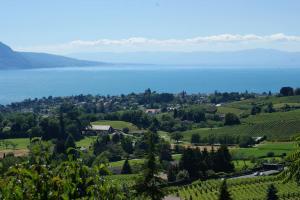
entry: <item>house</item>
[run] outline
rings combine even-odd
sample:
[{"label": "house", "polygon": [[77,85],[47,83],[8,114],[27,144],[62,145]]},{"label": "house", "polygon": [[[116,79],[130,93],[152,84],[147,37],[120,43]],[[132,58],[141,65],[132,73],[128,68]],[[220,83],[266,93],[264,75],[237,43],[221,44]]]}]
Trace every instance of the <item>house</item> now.
[{"label": "house", "polygon": [[86,129],[83,133],[83,134],[90,135],[105,134],[110,134],[114,132],[114,129],[109,125],[90,125],[92,126],[88,126]]},{"label": "house", "polygon": [[159,109],[147,109],[146,108],[145,113],[154,115],[157,114],[158,114],[162,111]]}]

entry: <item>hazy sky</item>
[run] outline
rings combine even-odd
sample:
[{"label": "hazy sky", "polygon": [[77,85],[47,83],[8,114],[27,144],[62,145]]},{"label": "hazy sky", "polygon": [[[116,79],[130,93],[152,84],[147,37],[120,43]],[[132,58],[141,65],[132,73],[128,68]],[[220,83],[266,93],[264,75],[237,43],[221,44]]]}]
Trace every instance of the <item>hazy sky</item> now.
[{"label": "hazy sky", "polygon": [[44,0],[0,0],[0,40],[18,50],[50,52],[64,54],[75,52],[120,51],[212,51],[235,50],[253,48],[270,48],[291,51],[300,51],[300,0],[294,0],[158,0]]}]

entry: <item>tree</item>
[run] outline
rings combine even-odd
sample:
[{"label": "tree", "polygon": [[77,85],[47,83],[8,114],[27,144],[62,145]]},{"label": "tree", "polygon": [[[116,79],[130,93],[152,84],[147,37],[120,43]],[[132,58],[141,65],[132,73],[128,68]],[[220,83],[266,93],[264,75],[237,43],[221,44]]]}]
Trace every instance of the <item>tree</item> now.
[{"label": "tree", "polygon": [[217,151],[213,159],[214,170],[217,172],[232,172],[234,170],[234,166],[231,161],[232,161],[232,158],[227,147],[228,146],[222,145],[221,146]]},{"label": "tree", "polygon": [[65,142],[65,148],[67,149],[71,147],[72,148],[76,148],[75,140],[74,140],[73,136],[69,134]]},{"label": "tree", "polygon": [[131,166],[130,166],[128,158],[127,158],[124,163],[122,169],[121,174],[131,174],[132,173]]},{"label": "tree", "polygon": [[191,137],[191,143],[195,144],[199,144],[200,142],[200,135],[197,133],[193,133]]},{"label": "tree", "polygon": [[157,176],[158,172],[158,167],[156,163],[155,152],[156,152],[155,145],[156,136],[155,133],[150,132],[149,134],[148,132],[148,152],[147,159],[145,163],[144,175],[139,179],[137,181],[135,187],[137,194],[137,196],[142,197],[148,197],[152,200],[160,200],[164,198],[164,192],[162,188],[164,183],[162,179],[161,178]]},{"label": "tree", "polygon": [[222,200],[232,200],[230,193],[229,193],[227,185],[226,180],[223,180],[220,188],[220,191],[219,198],[217,199]]},{"label": "tree", "polygon": [[179,169],[177,165],[169,165],[167,173],[168,180],[169,182],[173,182],[176,181],[176,176],[178,172]]},{"label": "tree", "polygon": [[300,88],[296,88],[294,92],[295,95],[300,95]]},{"label": "tree", "polygon": [[251,109],[251,115],[255,115],[261,112],[261,107],[257,106],[258,105],[253,105]]},{"label": "tree", "polygon": [[174,160],[172,158],[171,146],[168,142],[162,141],[159,145],[159,158],[160,162],[165,161],[170,161]]},{"label": "tree", "polygon": [[176,181],[188,181],[190,178],[189,174],[187,170],[183,170],[179,171],[176,177]]},{"label": "tree", "polygon": [[130,133],[129,132],[129,128],[128,127],[125,127],[121,130],[126,134]]},{"label": "tree", "polygon": [[270,113],[274,112],[275,110],[271,101],[267,106],[267,109],[266,107],[265,112]]},{"label": "tree", "polygon": [[255,142],[253,138],[249,136],[242,136],[241,138],[240,136],[239,143],[239,147],[244,148],[250,147],[251,145],[255,144]]},{"label": "tree", "polygon": [[116,144],[117,143],[119,143],[120,139],[120,134],[118,133],[114,133],[112,136],[112,142]]},{"label": "tree", "polygon": [[197,165],[201,162],[197,162],[201,159],[197,159],[196,155],[197,157],[196,151],[198,151],[190,148],[188,148],[184,150],[181,158],[179,162],[180,169],[188,171],[190,178],[194,179],[199,177],[199,165]]},{"label": "tree", "polygon": [[294,91],[292,87],[282,87],[280,90],[280,94],[283,96],[293,96],[294,95]]},{"label": "tree", "polygon": [[132,140],[130,137],[123,137],[123,139],[121,141],[121,145],[125,152],[129,154],[132,154],[134,149],[133,147]]},{"label": "tree", "polygon": [[240,124],[240,121],[238,117],[233,113],[227,113],[225,116],[225,123],[223,124],[228,125],[233,125]]},{"label": "tree", "polygon": [[174,132],[171,134],[171,138],[177,142],[175,143],[179,143],[179,140],[183,138],[183,135],[179,132]]},{"label": "tree", "polygon": [[288,164],[287,169],[288,170],[284,170],[283,175],[284,178],[285,176],[285,181],[295,180],[299,185],[300,183],[300,137],[298,137],[294,140],[296,140],[298,148],[293,152],[287,156],[286,160]]},{"label": "tree", "polygon": [[267,196],[266,200],[277,200],[279,199],[277,195],[277,190],[273,184],[269,185],[269,186],[267,190]]}]

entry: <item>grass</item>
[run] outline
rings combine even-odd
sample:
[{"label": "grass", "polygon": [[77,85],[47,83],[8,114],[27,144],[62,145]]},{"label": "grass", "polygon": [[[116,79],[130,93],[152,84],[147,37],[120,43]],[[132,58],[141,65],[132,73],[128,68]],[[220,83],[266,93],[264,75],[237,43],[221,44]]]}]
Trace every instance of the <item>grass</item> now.
[{"label": "grass", "polygon": [[218,107],[217,112],[218,113],[220,114],[233,113],[239,116],[240,115],[246,111],[240,109],[231,107],[221,106],[222,107]]},{"label": "grass", "polygon": [[135,131],[140,130],[133,124],[128,122],[122,121],[107,121],[103,120],[105,121],[100,121],[94,122],[91,124],[98,125],[109,125],[116,129],[118,129],[122,130],[122,129],[127,127],[128,129],[129,127],[129,131]]},{"label": "grass", "polygon": [[[139,165],[143,165],[145,160],[143,159],[133,159],[129,160],[130,165],[133,166]],[[121,161],[111,162],[110,163],[110,167],[114,168],[121,167],[123,166],[124,162],[124,160],[119,160]]]},{"label": "grass", "polygon": [[242,124],[233,126],[226,126],[218,128],[210,129],[202,129],[204,128],[190,130],[183,132],[184,141],[190,141],[191,135],[194,133],[199,133],[201,137],[206,137],[210,134],[238,135],[261,136],[267,136],[267,140],[288,140],[295,135],[299,135],[300,131],[300,110],[295,110],[287,112],[264,113],[248,117],[249,118],[242,119]]},{"label": "grass", "polygon": [[260,144],[255,147],[251,148],[240,148],[232,149],[231,152],[234,159],[242,159],[258,158],[267,157],[267,154],[271,152],[273,152],[274,156],[281,156],[283,153],[288,154],[294,150],[295,150],[296,146],[294,143],[290,142],[268,142],[266,143]]},{"label": "grass", "polygon": [[162,138],[169,142],[171,142],[170,133],[163,131],[158,131],[158,135]]},{"label": "grass", "polygon": [[15,149],[27,149],[27,148],[30,143],[30,142],[29,138],[15,138],[13,139],[6,139],[0,140],[0,150],[4,150],[6,149],[4,143],[5,143],[9,144],[7,149],[13,149],[14,146],[10,144],[15,144]]},{"label": "grass", "polygon": [[[130,165],[132,166],[143,165],[145,161],[145,159],[132,159],[130,160],[129,161]],[[124,166],[123,165],[125,160],[121,160],[119,161],[112,162],[108,163],[110,164],[110,167],[115,168]],[[180,160],[181,156],[181,154],[173,154],[172,156],[174,160],[178,160],[176,161]],[[155,158],[158,160],[158,157]]]},{"label": "grass", "polygon": [[249,168],[253,168],[254,167],[254,163],[251,163],[250,160],[234,160],[233,163],[235,167],[235,171],[240,171],[244,169],[246,166],[249,170]]},{"label": "grass", "polygon": [[86,148],[90,146],[92,143],[93,142],[94,142],[97,137],[98,136],[87,136],[82,139],[76,142],[76,146],[81,147],[86,147]]}]

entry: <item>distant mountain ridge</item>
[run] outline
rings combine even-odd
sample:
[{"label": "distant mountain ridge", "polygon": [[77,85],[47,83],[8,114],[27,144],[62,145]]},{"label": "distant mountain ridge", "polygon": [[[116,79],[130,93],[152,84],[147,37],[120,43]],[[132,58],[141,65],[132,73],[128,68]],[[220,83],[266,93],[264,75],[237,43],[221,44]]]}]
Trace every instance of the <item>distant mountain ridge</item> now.
[{"label": "distant mountain ridge", "polygon": [[235,51],[217,52],[138,52],[116,53],[107,52],[91,53],[83,53],[69,54],[75,57],[83,59],[102,60],[103,62],[126,63],[158,64],[173,65],[193,65],[200,66],[237,67],[300,67],[300,52],[288,52],[270,49],[250,49],[248,50]]},{"label": "distant mountain ridge", "polygon": [[63,67],[84,66],[88,66],[103,65],[106,63],[95,61],[80,60],[67,57],[50,54],[43,53],[21,52],[14,51],[8,46],[0,42],[0,69],[21,69],[44,68],[52,68]]}]

